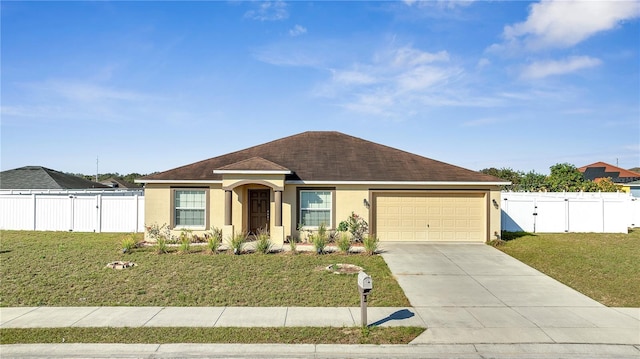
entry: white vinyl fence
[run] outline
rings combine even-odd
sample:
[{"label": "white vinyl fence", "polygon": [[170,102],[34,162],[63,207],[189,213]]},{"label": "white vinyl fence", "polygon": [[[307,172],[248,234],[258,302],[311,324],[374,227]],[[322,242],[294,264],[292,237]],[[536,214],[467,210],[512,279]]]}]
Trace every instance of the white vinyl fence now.
[{"label": "white vinyl fence", "polygon": [[[144,192],[140,190],[37,191],[17,191],[1,190],[0,195],[0,229],[11,230],[75,231],[79,232],[144,232]],[[627,233],[629,227],[640,227],[640,200],[625,193],[537,193],[503,192],[501,196],[502,229],[507,231],[548,232],[580,232]]]},{"label": "white vinyl fence", "polygon": [[640,227],[640,200],[626,193],[538,193],[502,192],[501,197],[502,216],[501,221],[502,230],[511,231],[520,231],[544,233],[571,232],[623,233],[628,233],[628,228]]},{"label": "white vinyl fence", "polygon": [[126,191],[121,190],[115,191],[14,191],[2,190],[0,194],[0,229],[11,230],[66,231],[89,232],[144,232],[144,192],[140,190]]}]

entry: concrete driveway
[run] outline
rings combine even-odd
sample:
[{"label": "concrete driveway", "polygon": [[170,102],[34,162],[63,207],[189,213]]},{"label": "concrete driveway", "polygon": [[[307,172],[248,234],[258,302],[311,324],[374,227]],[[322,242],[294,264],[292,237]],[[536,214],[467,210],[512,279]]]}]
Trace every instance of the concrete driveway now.
[{"label": "concrete driveway", "polygon": [[413,341],[414,344],[435,343],[457,344],[462,343],[587,343],[640,345],[640,308],[608,308],[494,248],[484,244],[460,243],[382,243],[382,255],[420,318],[426,323],[428,330]]}]

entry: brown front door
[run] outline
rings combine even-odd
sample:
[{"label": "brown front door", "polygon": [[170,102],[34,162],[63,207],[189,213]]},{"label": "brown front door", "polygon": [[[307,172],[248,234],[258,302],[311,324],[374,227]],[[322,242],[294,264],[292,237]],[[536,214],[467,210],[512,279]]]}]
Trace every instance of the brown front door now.
[{"label": "brown front door", "polygon": [[251,234],[256,234],[259,229],[268,230],[270,201],[270,190],[264,190],[249,190],[249,198],[250,202],[249,211],[249,225]]}]

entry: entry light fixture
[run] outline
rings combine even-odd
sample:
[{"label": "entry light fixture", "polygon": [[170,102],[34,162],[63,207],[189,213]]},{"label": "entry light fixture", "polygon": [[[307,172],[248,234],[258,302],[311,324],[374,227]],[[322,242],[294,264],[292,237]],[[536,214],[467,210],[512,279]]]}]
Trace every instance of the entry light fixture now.
[{"label": "entry light fixture", "polygon": [[492,199],[492,202],[495,208],[498,209],[499,207],[499,206],[496,200],[494,199]]},{"label": "entry light fixture", "polygon": [[370,208],[370,204],[366,198],[364,199],[363,200],[363,205],[368,209]]}]

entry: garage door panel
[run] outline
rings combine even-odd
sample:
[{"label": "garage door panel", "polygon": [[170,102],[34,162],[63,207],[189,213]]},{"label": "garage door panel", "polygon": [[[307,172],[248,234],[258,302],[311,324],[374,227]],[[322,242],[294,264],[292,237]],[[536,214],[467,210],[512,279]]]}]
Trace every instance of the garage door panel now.
[{"label": "garage door panel", "polygon": [[484,241],[484,236],[486,222],[485,215],[485,193],[435,193],[431,194],[419,193],[388,194],[382,193],[374,195],[376,210],[376,235],[383,241]]}]

